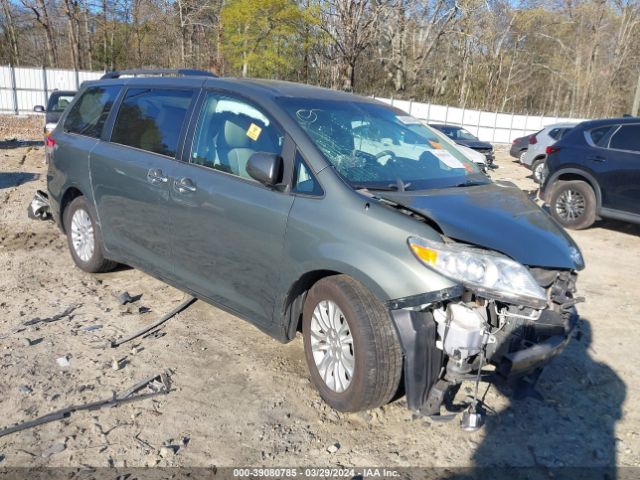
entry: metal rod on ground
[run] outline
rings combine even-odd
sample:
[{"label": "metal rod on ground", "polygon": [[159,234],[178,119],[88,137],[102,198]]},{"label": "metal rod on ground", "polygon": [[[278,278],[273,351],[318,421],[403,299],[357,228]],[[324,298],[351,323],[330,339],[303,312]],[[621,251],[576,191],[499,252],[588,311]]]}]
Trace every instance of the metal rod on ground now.
[{"label": "metal rod on ground", "polygon": [[188,307],[197,300],[195,297],[190,297],[184,301],[172,310],[166,314],[162,316],[159,320],[139,331],[127,337],[112,341],[111,344],[111,348],[116,348],[122,344],[132,340],[145,334],[158,327]]},{"label": "metal rod on ground", "polygon": [[[72,413],[85,410],[95,410],[107,407],[112,407],[121,404],[169,393],[170,389],[170,384],[168,376],[164,373],[156,375],[138,383],[118,396],[116,395],[109,399],[80,405],[74,405],[48,414],[30,421],[25,422],[0,430],[0,437],[37,426],[70,417]],[[154,391],[133,396],[133,395],[146,386],[152,386],[157,381],[162,385]]]}]

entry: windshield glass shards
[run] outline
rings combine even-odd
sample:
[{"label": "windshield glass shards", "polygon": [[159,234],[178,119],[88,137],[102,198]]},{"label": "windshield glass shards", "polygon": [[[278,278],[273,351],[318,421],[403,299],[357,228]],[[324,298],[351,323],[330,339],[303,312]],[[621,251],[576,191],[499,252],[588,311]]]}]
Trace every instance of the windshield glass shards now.
[{"label": "windshield glass shards", "polygon": [[419,190],[491,182],[475,164],[469,161],[455,147],[445,144],[427,125],[395,108],[373,103],[289,98],[280,98],[283,106],[308,135],[325,157],[335,168],[340,175],[355,188],[363,188],[383,190]]}]

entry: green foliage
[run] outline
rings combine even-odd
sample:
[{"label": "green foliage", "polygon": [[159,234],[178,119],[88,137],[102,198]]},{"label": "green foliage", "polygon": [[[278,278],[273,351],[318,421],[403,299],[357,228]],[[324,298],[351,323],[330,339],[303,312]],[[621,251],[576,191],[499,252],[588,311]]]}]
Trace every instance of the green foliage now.
[{"label": "green foliage", "polygon": [[244,76],[271,77],[282,76],[282,73],[295,67],[292,63],[300,46],[299,41],[308,16],[291,0],[231,0],[222,8],[221,15],[222,24],[224,28],[223,45],[226,60],[236,72]]}]

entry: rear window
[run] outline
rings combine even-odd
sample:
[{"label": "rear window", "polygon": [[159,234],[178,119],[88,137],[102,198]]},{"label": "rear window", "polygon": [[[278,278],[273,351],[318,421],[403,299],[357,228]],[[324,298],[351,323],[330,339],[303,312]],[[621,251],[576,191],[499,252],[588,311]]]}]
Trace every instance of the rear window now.
[{"label": "rear window", "polygon": [[172,157],[175,157],[182,127],[194,93],[189,90],[134,88],[128,90],[117,115],[111,141],[117,143]]},{"label": "rear window", "polygon": [[74,97],[74,94],[66,94],[54,93],[50,96],[47,108],[47,112],[53,112],[58,113],[63,112],[66,108],[72,101]]},{"label": "rear window", "polygon": [[640,152],[640,125],[623,125],[612,135],[610,143],[610,148],[638,152]]},{"label": "rear window", "polygon": [[64,130],[68,132],[74,133],[96,138],[100,137],[102,129],[120,89],[120,86],[101,86],[88,88],[70,110],[64,124]]}]

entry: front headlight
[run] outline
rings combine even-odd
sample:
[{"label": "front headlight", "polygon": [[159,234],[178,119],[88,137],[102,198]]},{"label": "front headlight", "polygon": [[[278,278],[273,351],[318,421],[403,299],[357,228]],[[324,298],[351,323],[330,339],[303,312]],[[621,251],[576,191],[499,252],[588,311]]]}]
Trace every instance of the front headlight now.
[{"label": "front headlight", "polygon": [[485,250],[472,248],[459,244],[447,244],[435,242],[416,237],[409,237],[408,242],[410,248],[416,257],[425,265],[443,275],[464,285],[471,290],[487,297],[524,305],[539,309],[546,305],[546,296],[543,290],[524,266],[508,258],[497,253]]}]

